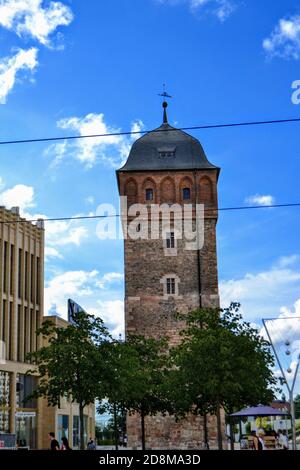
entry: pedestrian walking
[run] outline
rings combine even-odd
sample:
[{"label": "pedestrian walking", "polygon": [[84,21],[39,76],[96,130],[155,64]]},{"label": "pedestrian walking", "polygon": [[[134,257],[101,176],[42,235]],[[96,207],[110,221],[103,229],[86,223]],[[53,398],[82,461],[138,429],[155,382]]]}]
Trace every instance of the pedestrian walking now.
[{"label": "pedestrian walking", "polygon": [[60,450],[72,450],[70,446],[69,445],[68,439],[66,437],[62,437],[62,442]]},{"label": "pedestrian walking", "polygon": [[56,451],[59,450],[59,444],[57,440],[55,438],[55,434],[54,432],[50,432],[48,435],[50,442],[50,448],[52,451]]},{"label": "pedestrian walking", "polygon": [[87,449],[90,450],[96,450],[96,445],[93,439],[90,436],[90,439],[87,445]]}]

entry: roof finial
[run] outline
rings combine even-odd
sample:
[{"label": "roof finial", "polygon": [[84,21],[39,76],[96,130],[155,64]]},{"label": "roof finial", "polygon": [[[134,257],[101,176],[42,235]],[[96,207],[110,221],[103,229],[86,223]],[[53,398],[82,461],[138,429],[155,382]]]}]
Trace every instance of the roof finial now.
[{"label": "roof finial", "polygon": [[167,109],[168,104],[166,100],[165,99],[167,98],[171,98],[173,97],[166,92],[166,87],[164,83],[163,86],[163,92],[157,95],[164,97],[165,98],[163,102],[162,105],[164,110],[163,113],[163,124],[168,123],[167,114],[166,107]]}]

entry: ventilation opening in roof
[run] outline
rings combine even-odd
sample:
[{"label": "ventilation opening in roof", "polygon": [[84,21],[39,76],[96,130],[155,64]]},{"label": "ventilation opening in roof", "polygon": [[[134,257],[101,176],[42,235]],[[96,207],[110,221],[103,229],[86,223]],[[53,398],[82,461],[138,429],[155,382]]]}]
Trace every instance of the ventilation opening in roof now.
[{"label": "ventilation opening in roof", "polygon": [[174,157],[175,155],[175,147],[173,148],[158,148],[159,156],[163,158],[168,157]]}]

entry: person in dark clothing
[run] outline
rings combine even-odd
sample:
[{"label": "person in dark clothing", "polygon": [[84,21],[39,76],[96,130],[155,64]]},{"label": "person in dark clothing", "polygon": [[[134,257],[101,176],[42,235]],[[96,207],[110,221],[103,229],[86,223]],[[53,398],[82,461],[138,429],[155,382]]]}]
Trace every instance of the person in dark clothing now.
[{"label": "person in dark clothing", "polygon": [[59,450],[59,444],[57,440],[56,441],[54,432],[51,432],[47,435],[49,436],[50,444],[50,448],[52,451],[56,451]]},{"label": "person in dark clothing", "polygon": [[255,450],[259,450],[257,451],[263,450],[263,449],[260,439],[257,437],[256,432],[257,431],[253,431],[252,430],[251,435],[253,438],[253,445],[252,449]]},{"label": "person in dark clothing", "polygon": [[90,450],[96,450],[96,445],[92,438],[91,437],[87,445],[87,449]]},{"label": "person in dark clothing", "polygon": [[61,450],[72,450],[69,445],[68,439],[66,437],[62,437],[62,443],[60,451]]}]

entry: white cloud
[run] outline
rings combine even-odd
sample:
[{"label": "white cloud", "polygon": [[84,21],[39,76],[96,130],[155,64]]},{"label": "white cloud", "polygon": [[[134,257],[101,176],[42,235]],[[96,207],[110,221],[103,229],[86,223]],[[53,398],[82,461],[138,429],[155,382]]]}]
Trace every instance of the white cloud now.
[{"label": "white cloud", "polygon": [[114,336],[118,336],[119,334],[124,332],[124,302],[118,299],[104,300],[99,300],[99,285],[103,282],[110,282],[115,279],[123,276],[118,273],[107,273],[100,277],[98,271],[80,271],[70,271],[54,276],[50,281],[46,283],[45,294],[45,313],[50,314],[55,312],[61,315],[62,317],[67,318],[67,302],[68,298],[72,298],[82,306],[88,313],[101,317]]},{"label": "white cloud", "polygon": [[17,53],[13,56],[0,59],[0,104],[5,104],[7,96],[13,88],[16,81],[17,75],[21,71],[28,70],[33,71],[38,64],[37,57],[37,48],[32,48],[27,50],[19,49]]},{"label": "white cloud", "polygon": [[284,18],[280,19],[278,24],[275,27],[270,36],[263,41],[263,47],[266,53],[270,57],[275,57],[275,56],[286,59],[291,59],[300,60],[300,15],[295,15],[288,18]]},{"label": "white cloud", "polygon": [[0,194],[0,204],[5,206],[9,209],[12,207],[16,206],[20,207],[21,212],[25,210],[34,206],[34,188],[31,186],[27,186],[22,184],[18,184],[11,188],[4,191]]},{"label": "white cloud", "polygon": [[[45,233],[46,255],[48,259],[51,257],[62,258],[61,254],[57,249],[61,246],[72,245],[79,246],[88,235],[88,231],[86,227],[78,224],[81,222],[76,220],[64,221],[58,221],[50,221],[45,223]],[[31,213],[30,210],[36,205],[34,199],[34,187],[21,184],[18,184],[13,187],[0,192],[0,205],[4,205],[7,209],[11,209],[11,207],[18,206],[20,209],[20,215],[28,220],[46,219],[49,218],[45,214],[37,213]]]},{"label": "white cloud", "polygon": [[105,323],[114,337],[118,337],[121,334],[123,337],[125,328],[124,323],[124,302],[120,300],[111,300],[107,301],[98,301],[99,308],[95,309],[91,309],[91,313],[102,318]]},{"label": "white cloud", "polygon": [[195,14],[204,14],[208,13],[213,15],[217,17],[219,21],[223,22],[233,13],[236,8],[236,3],[232,0],[159,0],[159,3],[164,3],[169,4],[172,6],[184,3],[188,4],[191,10]]},{"label": "white cloud", "polygon": [[54,247],[46,246],[45,249],[45,258],[46,260],[50,258],[54,258],[63,259],[63,257],[61,253],[55,248]]},{"label": "white cloud", "polygon": [[258,205],[267,206],[272,205],[275,203],[275,199],[273,196],[269,195],[261,195],[257,194],[248,197],[245,199],[245,203]]},{"label": "white cloud", "polygon": [[70,24],[73,19],[73,15],[71,9],[62,3],[57,1],[51,1],[47,6],[43,7],[43,0],[0,0],[0,25],[15,32],[18,36],[29,35],[45,46],[50,46],[50,35],[60,26],[66,26]]},{"label": "white cloud", "polygon": [[67,302],[68,298],[80,299],[92,294],[92,290],[91,286],[94,286],[98,273],[96,270],[90,272],[79,270],[81,271],[68,271],[58,275],[54,276],[51,280],[46,283],[45,292],[45,312],[46,314],[53,309],[54,304],[57,313],[64,317],[67,315]]},{"label": "white cloud", "polygon": [[190,0],[190,6],[193,11],[197,11],[205,9],[206,7],[210,8],[210,13],[214,14],[222,23],[232,14],[235,9],[235,4],[230,0]]},{"label": "white cloud", "polygon": [[246,273],[243,277],[238,279],[224,280],[220,281],[220,289],[221,303],[223,307],[228,306],[232,301],[236,301],[240,302],[246,319],[250,321],[258,321],[264,318],[277,317],[284,306],[291,305],[299,297],[300,287],[300,268],[296,266],[292,269],[287,267],[280,267],[278,262],[269,269],[255,274]]},{"label": "white cloud", "polygon": [[106,288],[112,283],[123,281],[124,277],[123,274],[115,272],[109,272],[111,273],[106,273],[98,283],[97,285],[102,289],[104,289]]},{"label": "white cloud", "polygon": [[284,268],[293,265],[298,262],[300,261],[300,255],[296,254],[295,254],[288,256],[284,256],[280,257],[277,263],[277,266]]},{"label": "white cloud", "polygon": [[[291,387],[294,378],[296,366],[299,358],[300,348],[300,298],[294,303],[293,308],[281,307],[279,316],[266,321],[266,326],[272,342],[280,361],[285,377]],[[300,379],[299,377],[295,387],[299,392],[300,384]],[[261,332],[264,337],[268,339],[265,329],[262,328]],[[278,376],[282,376],[282,372],[278,370]]]},{"label": "white cloud", "polygon": [[94,204],[95,200],[94,196],[88,196],[85,200],[86,203],[91,205]]},{"label": "white cloud", "polygon": [[81,226],[80,227],[70,228],[70,229],[67,235],[63,237],[61,236],[55,241],[56,245],[62,245],[73,244],[79,247],[83,239],[87,237],[88,233],[87,229],[85,227]]},{"label": "white cloud", "polygon": [[[135,134],[131,136],[110,135],[101,137],[91,137],[51,145],[47,150],[47,155],[54,155],[54,159],[51,166],[56,166],[65,158],[71,157],[79,161],[88,168],[93,167],[99,160],[115,168],[119,166],[127,158],[131,145],[138,136]],[[77,135],[81,136],[90,135],[115,134],[121,131],[119,128],[110,126],[105,122],[103,114],[90,113],[82,117],[73,117],[62,119],[57,122],[57,126],[62,129],[73,131]],[[132,131],[136,132],[140,132],[144,124],[140,121],[135,121],[132,125]]]}]

